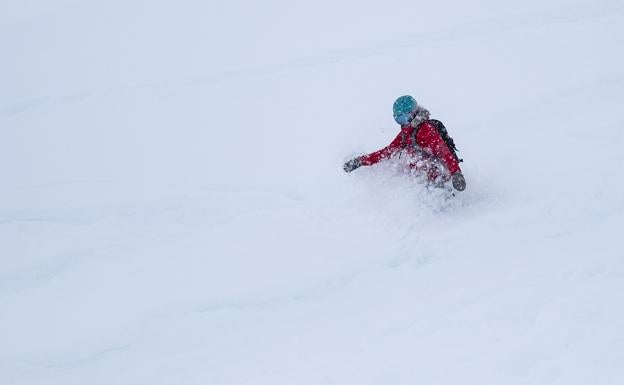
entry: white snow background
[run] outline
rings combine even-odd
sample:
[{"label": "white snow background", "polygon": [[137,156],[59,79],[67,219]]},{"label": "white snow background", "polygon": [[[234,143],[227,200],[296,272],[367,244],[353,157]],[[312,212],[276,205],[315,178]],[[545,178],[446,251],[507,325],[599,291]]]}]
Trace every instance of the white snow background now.
[{"label": "white snow background", "polygon": [[[0,384],[345,385],[485,385],[624,384],[624,154],[624,4],[623,0],[427,1],[318,1],[2,0],[0,8]],[[345,174],[341,167],[350,156],[376,150],[388,144],[399,131],[390,114],[394,98],[409,93],[445,123],[460,149],[468,189],[449,202],[383,165]]]}]

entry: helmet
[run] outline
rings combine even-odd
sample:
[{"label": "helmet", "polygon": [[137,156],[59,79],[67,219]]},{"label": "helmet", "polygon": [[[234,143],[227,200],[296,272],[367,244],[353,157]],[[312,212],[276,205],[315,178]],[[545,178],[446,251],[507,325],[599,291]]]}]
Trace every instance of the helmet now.
[{"label": "helmet", "polygon": [[404,95],[396,99],[393,105],[393,115],[396,122],[401,125],[405,125],[409,123],[413,117],[414,112],[417,110],[418,106],[417,102],[412,96],[408,95]]}]

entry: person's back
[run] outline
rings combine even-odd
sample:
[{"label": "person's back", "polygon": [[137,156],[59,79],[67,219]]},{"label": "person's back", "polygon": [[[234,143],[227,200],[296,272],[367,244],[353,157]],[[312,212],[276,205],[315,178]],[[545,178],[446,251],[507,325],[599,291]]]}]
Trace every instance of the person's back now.
[{"label": "person's back", "polygon": [[[465,189],[466,184],[459,164],[461,160],[457,157],[454,142],[450,139],[442,122],[429,118],[429,111],[418,105],[412,96],[407,95],[398,98],[393,104],[393,114],[396,122],[401,125],[401,130],[394,140],[387,146],[382,149],[369,154],[358,157],[347,162],[343,167],[346,172],[350,172],[362,166],[369,166],[399,154],[405,154],[413,160],[409,162],[409,167],[420,173],[424,174],[431,183],[441,184],[451,179],[454,188],[460,191]],[[439,168],[430,166],[431,162],[422,162],[427,160],[431,160],[442,164],[448,173],[440,172]]]}]

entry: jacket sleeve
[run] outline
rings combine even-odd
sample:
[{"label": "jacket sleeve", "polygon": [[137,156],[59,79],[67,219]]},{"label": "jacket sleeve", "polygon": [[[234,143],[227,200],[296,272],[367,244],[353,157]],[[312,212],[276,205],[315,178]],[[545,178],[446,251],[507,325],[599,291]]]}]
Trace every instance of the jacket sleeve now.
[{"label": "jacket sleeve", "polygon": [[401,149],[401,134],[399,134],[390,144],[382,149],[372,153],[358,157],[362,165],[367,166],[375,164],[382,160],[390,158],[396,152]]},{"label": "jacket sleeve", "polygon": [[439,159],[444,163],[451,174],[454,174],[461,171],[458,160],[453,155],[436,128],[431,123],[425,122],[419,128],[416,138],[417,144],[423,148],[429,148],[435,157]]}]

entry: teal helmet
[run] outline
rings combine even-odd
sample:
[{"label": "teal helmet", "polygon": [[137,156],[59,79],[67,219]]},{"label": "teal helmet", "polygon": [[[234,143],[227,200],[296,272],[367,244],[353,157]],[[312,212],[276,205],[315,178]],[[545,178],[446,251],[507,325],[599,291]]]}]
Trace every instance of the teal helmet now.
[{"label": "teal helmet", "polygon": [[418,107],[416,100],[410,95],[405,95],[396,99],[393,105],[393,115],[396,122],[402,126],[408,124],[412,119],[414,114]]}]

